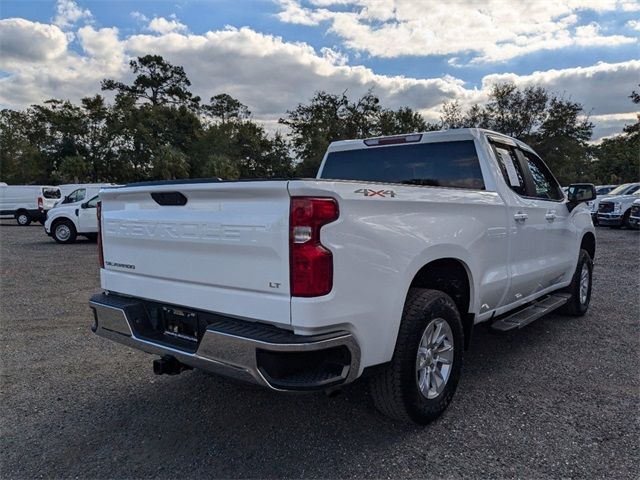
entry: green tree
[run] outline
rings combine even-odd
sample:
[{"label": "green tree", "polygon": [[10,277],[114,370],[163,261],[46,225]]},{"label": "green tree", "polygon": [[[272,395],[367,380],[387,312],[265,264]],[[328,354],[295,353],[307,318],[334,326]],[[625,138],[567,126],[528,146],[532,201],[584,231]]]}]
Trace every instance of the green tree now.
[{"label": "green tree", "polygon": [[0,113],[0,177],[2,181],[11,184],[22,184],[36,182],[46,184],[49,178],[47,158],[43,155],[35,140],[41,132],[41,127],[34,123],[31,110],[19,111],[4,109]]},{"label": "green tree", "polygon": [[298,160],[296,175],[304,177],[311,177],[315,176],[328,145],[333,141],[428,130],[434,128],[425,122],[421,115],[407,107],[394,111],[382,109],[378,99],[371,90],[355,101],[350,101],[345,92],[340,95],[320,91],[315,94],[309,104],[300,104],[293,110],[287,112],[287,116],[278,121],[290,129],[291,146]]},{"label": "green tree", "polygon": [[[605,139],[593,148],[593,157],[592,168],[593,176],[599,183],[616,183],[637,182],[640,178],[640,114],[638,114],[636,122],[625,126],[620,134]],[[633,90],[629,97],[635,105],[640,104],[640,94]]]},{"label": "green tree", "polygon": [[227,94],[223,93],[210,98],[210,104],[202,107],[203,112],[207,115],[224,123],[230,121],[235,121],[248,119],[251,115],[251,113],[247,107],[238,100]]},{"label": "green tree", "polygon": [[476,104],[465,112],[459,102],[445,102],[442,107],[441,124],[443,129],[471,127],[486,128],[520,139],[536,150],[550,167],[561,183],[566,184],[576,181],[587,181],[590,177],[589,141],[594,126],[585,115],[581,104],[559,97],[538,86],[531,86],[520,89],[513,83],[495,84],[490,91],[487,103],[483,106]]},{"label": "green tree", "polygon": [[103,80],[101,85],[103,90],[115,91],[119,95],[132,96],[136,101],[147,102],[154,106],[167,105],[183,105],[196,110],[199,106],[199,97],[193,95],[189,89],[191,83],[182,67],[172,65],[159,55],[146,55],[130,61],[129,66],[136,77],[133,84],[129,85],[110,79]]}]

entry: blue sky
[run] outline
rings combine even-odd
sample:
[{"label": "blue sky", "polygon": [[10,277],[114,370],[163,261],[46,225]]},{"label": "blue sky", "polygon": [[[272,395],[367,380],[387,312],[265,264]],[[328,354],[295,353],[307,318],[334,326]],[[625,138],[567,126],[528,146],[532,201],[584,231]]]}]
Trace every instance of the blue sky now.
[{"label": "blue sky", "polygon": [[457,100],[465,105],[483,101],[492,82],[508,80],[524,85],[536,83],[583,103],[597,126],[596,137],[613,134],[634,118],[634,107],[626,97],[640,80],[639,58],[640,2],[627,0],[567,0],[516,2],[459,0],[447,3],[410,0],[185,0],[163,1],[3,0],[0,12],[0,40],[2,47],[0,104],[17,108],[52,97],[71,98],[97,93],[101,77],[127,78],[126,60],[136,55],[155,52],[184,65],[198,93],[205,98],[223,90],[241,99],[267,127],[275,128],[279,116],[320,89],[337,92],[347,90],[357,95],[371,88],[391,107],[407,105],[420,111],[428,118],[436,121],[442,101]]}]

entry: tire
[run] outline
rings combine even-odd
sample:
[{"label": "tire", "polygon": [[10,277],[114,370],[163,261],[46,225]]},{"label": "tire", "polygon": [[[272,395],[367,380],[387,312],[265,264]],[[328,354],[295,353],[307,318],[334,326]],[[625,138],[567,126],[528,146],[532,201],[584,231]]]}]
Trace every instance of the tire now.
[{"label": "tire", "polygon": [[632,226],[630,222],[630,210],[631,209],[627,210],[623,216],[622,222],[622,226],[628,229],[632,229]]},{"label": "tire", "polygon": [[96,242],[97,240],[97,233],[88,233],[90,234],[85,234],[85,236],[88,240],[92,242]]},{"label": "tire", "polygon": [[[589,253],[583,249],[580,252],[577,266],[573,276],[571,284],[564,291],[571,294],[571,298],[560,310],[561,313],[573,316],[582,316],[587,312],[590,301],[592,289],[592,281],[593,263]],[[583,275],[586,270],[587,280],[586,290],[581,289],[583,279]]]},{"label": "tire", "polygon": [[[457,386],[461,371],[463,356],[463,329],[460,315],[454,302],[449,296],[439,291],[426,289],[410,289],[405,304],[392,361],[370,379],[370,389],[375,405],[380,412],[392,418],[406,422],[413,422],[424,425],[438,418],[451,402]],[[429,337],[440,324],[440,337],[445,341],[430,344]],[[424,377],[420,368],[423,363],[428,373],[434,367],[433,373],[427,374],[425,382],[426,388],[421,389],[420,382]],[[440,378],[435,375],[439,363],[436,359],[445,357],[449,364],[444,363],[440,364]],[[444,379],[444,385],[436,383],[438,378]],[[448,344],[452,346],[452,350],[444,350]],[[432,348],[437,352],[438,357],[434,358]],[[419,346],[424,355],[419,356]],[[433,375],[433,383],[428,379]]]},{"label": "tire", "polygon": [[71,221],[66,219],[62,219],[53,225],[51,231],[52,236],[57,243],[62,244],[67,244],[74,243],[77,237],[77,233],[74,225]]},{"label": "tire", "polygon": [[20,211],[16,213],[15,218],[19,226],[26,226],[30,225],[31,221],[31,219],[27,211]]}]

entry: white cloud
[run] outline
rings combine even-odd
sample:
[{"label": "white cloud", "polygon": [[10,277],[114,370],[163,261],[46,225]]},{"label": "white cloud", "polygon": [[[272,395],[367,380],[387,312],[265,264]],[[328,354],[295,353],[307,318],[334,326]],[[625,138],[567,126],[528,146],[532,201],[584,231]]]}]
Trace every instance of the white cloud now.
[{"label": "white cloud", "polygon": [[511,81],[520,86],[535,85],[541,85],[552,91],[583,104],[587,112],[595,117],[608,114],[628,114],[635,111],[635,107],[628,97],[632,90],[636,89],[640,78],[640,59],[613,64],[601,62],[589,67],[578,67],[558,70],[538,71],[529,75],[503,74],[488,75],[483,78],[482,90],[486,91],[495,83]]},{"label": "white cloud", "polygon": [[158,33],[162,34],[166,34],[176,32],[187,32],[187,26],[178,21],[174,16],[170,20],[163,17],[154,17],[149,23],[147,28],[152,31]]},{"label": "white cloud", "polygon": [[[384,106],[391,108],[407,106],[420,111],[430,120],[437,120],[442,101],[458,99],[464,106],[483,100],[491,85],[498,81],[511,80],[522,86],[537,83],[559,93],[570,92],[573,99],[582,103],[594,119],[602,115],[629,114],[634,106],[627,97],[640,77],[640,60],[613,64],[600,63],[590,67],[538,72],[524,76],[505,74],[485,76],[481,89],[468,88],[460,79],[449,76],[434,78],[417,78],[377,74],[368,67],[348,65],[346,56],[334,49],[324,49],[318,52],[306,43],[285,42],[282,38],[257,32],[249,28],[228,28],[199,35],[172,32],[134,35],[122,39],[117,29],[86,26],[76,30],[82,53],[70,50],[64,32],[54,25],[45,25],[21,19],[0,20],[0,39],[3,45],[3,70],[9,75],[0,79],[0,105],[14,108],[20,108],[53,97],[70,99],[77,102],[84,96],[100,93],[100,80],[106,77],[126,81],[132,80],[127,63],[131,57],[148,54],[160,54],[173,64],[182,65],[192,82],[194,93],[205,99],[222,92],[228,93],[249,106],[256,118],[271,129],[277,128],[277,119],[299,103],[308,101],[315,91],[322,90],[337,93],[347,90],[350,97],[356,98],[372,87]],[[609,129],[617,120],[612,117],[601,117]],[[624,119],[617,118],[621,129]]]},{"label": "white cloud", "polygon": [[0,19],[0,42],[2,53],[0,57],[0,67],[10,69],[10,64],[15,61],[20,62],[41,61],[53,59],[65,53],[67,46],[67,36],[58,26],[33,22],[20,18]]},{"label": "white cloud", "polygon": [[555,50],[572,46],[591,47],[637,43],[637,38],[603,33],[597,24],[578,25],[577,11],[590,10],[601,12],[620,10],[629,11],[640,4],[631,1],[607,0],[556,0],[551,9],[548,2],[506,2],[502,0],[441,2],[431,2],[428,6],[412,0],[344,0],[339,2],[311,0],[311,7],[304,7],[299,0],[281,0],[278,18],[283,22],[310,25],[326,24],[329,31],[342,38],[347,48],[386,58],[408,55],[418,56],[458,54],[472,52],[475,62],[501,62],[539,50]]},{"label": "white cloud", "polygon": [[640,20],[631,20],[626,23],[626,26],[635,30],[640,31]]},{"label": "white cloud", "polygon": [[322,57],[327,60],[334,65],[338,65],[342,66],[347,64],[349,60],[348,55],[334,49],[326,47],[322,47],[320,51],[321,51]]},{"label": "white cloud", "polygon": [[90,10],[80,8],[74,0],[58,0],[56,7],[56,15],[53,20],[54,24],[62,28],[67,28],[72,26],[80,20],[85,20],[90,21],[92,18],[92,14]]},{"label": "white cloud", "polygon": [[122,63],[124,59],[124,46],[118,37],[119,32],[116,27],[104,28],[96,30],[90,26],[86,26],[78,29],[78,37],[82,47],[89,57],[116,66]]}]

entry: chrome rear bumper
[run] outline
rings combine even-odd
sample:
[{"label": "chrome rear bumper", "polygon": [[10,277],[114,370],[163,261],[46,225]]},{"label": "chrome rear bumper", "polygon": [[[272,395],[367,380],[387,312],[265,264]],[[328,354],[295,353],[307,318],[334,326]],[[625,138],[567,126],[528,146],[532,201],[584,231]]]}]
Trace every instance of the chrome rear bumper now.
[{"label": "chrome rear bumper", "polygon": [[142,351],[161,356],[169,355],[185,365],[281,391],[322,390],[351,382],[358,376],[361,349],[350,332],[342,331],[310,336],[297,335],[290,331],[251,322],[228,318],[221,321],[214,321],[207,326],[195,350],[191,352],[153,339],[144,338],[136,326],[149,321],[147,301],[110,294],[98,294],[91,298],[90,305],[94,313],[94,323],[92,330],[98,335]]}]

